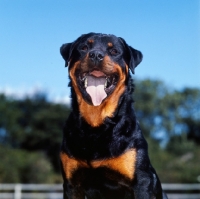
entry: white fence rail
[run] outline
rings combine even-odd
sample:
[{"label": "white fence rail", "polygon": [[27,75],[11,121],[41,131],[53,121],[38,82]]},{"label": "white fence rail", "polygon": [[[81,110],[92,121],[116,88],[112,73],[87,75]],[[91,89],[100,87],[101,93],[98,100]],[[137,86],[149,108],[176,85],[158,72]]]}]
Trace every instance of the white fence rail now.
[{"label": "white fence rail", "polygon": [[200,199],[200,184],[162,184],[163,189],[164,189],[167,194],[169,199]]},{"label": "white fence rail", "polygon": [[63,197],[63,189],[61,184],[18,184],[0,184],[0,199],[62,199]]},{"label": "white fence rail", "polygon": [[[63,189],[61,184],[0,184],[0,199],[62,199],[63,197]],[[200,199],[200,184],[162,184],[162,186],[165,191],[170,199]]]}]

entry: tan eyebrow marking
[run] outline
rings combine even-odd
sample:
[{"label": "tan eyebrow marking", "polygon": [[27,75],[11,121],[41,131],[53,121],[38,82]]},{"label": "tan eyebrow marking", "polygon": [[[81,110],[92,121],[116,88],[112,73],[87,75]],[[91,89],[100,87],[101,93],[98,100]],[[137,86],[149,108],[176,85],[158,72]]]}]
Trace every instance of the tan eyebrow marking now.
[{"label": "tan eyebrow marking", "polygon": [[107,46],[108,44],[108,47],[113,47],[113,44],[110,42],[108,42]]},{"label": "tan eyebrow marking", "polygon": [[89,39],[88,42],[88,43],[92,44],[90,43],[94,43],[94,40],[93,39]]}]

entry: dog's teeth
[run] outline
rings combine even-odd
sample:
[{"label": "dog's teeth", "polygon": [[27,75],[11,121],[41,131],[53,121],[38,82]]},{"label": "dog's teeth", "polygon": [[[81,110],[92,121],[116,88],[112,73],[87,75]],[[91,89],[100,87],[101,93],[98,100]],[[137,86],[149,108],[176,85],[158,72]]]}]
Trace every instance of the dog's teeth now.
[{"label": "dog's teeth", "polygon": [[108,87],[107,86],[107,77],[104,85],[104,88]]},{"label": "dog's teeth", "polygon": [[85,76],[84,85],[86,89],[87,87],[87,78]]}]

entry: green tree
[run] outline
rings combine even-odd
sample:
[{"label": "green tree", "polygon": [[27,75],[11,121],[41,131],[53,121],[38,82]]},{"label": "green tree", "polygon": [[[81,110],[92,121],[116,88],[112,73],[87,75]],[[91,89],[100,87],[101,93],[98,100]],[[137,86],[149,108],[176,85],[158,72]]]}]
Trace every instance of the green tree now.
[{"label": "green tree", "polygon": [[20,100],[16,100],[0,95],[0,142],[2,145],[14,148],[18,148],[30,151],[43,151],[47,156],[50,160],[57,172],[60,170],[59,155],[59,151],[61,143],[62,137],[62,129],[65,121],[69,113],[69,108],[65,105],[48,102],[45,95],[38,92],[33,98],[27,98]]},{"label": "green tree", "polygon": [[0,145],[0,155],[1,159],[0,164],[0,183],[22,183],[20,182],[27,183],[51,183],[53,182],[55,178],[55,174],[53,173],[53,169],[50,162],[46,156],[42,153],[29,152],[19,149],[14,149]]},{"label": "green tree", "polygon": [[7,98],[2,94],[0,94],[0,143],[2,143],[5,145],[9,145],[15,147],[17,147],[19,142],[23,139],[23,130],[17,121],[22,115],[16,104],[15,100],[13,99]]},{"label": "green tree", "polygon": [[170,137],[178,134],[185,133],[196,139],[200,137],[200,131],[199,127],[200,119],[200,89],[185,88],[185,89],[178,91],[170,89],[166,86],[163,82],[155,80],[150,80],[145,80],[136,82],[136,90],[134,95],[135,101],[135,106],[136,112],[142,127],[144,133],[146,137],[150,136],[159,139],[159,135],[163,139],[170,139]]}]

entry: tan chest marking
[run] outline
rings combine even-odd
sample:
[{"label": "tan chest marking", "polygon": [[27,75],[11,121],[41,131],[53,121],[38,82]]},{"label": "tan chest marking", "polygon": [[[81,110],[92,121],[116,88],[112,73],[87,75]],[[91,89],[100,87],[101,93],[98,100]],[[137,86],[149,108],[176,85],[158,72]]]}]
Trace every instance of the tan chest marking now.
[{"label": "tan chest marking", "polygon": [[100,160],[92,161],[89,166],[86,162],[74,159],[75,158],[70,158],[68,155],[63,152],[60,153],[60,157],[62,162],[62,164],[65,174],[66,178],[69,179],[72,177],[74,171],[78,170],[80,168],[94,168],[105,167],[115,171],[123,175],[127,178],[131,180],[134,178],[135,169],[136,159],[136,151],[135,149],[131,149],[120,156],[113,158],[102,160]]},{"label": "tan chest marking", "polygon": [[75,158],[70,158],[66,153],[62,152],[60,153],[60,157],[62,164],[63,169],[65,173],[66,178],[69,179],[72,177],[73,172],[80,168],[87,167],[89,166],[86,163],[86,162],[74,159]]}]

